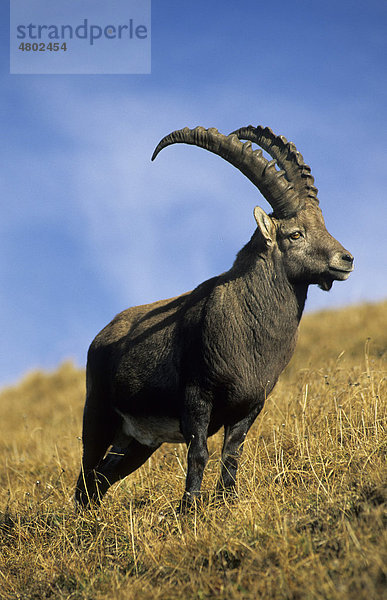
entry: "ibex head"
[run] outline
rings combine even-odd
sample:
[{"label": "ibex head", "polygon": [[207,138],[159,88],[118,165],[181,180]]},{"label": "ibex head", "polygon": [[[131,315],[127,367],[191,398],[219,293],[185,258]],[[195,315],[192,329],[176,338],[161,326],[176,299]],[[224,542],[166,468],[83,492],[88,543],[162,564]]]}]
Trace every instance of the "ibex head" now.
[{"label": "ibex head", "polygon": [[[176,143],[184,143],[196,145],[219,155],[239,169],[259,190],[273,208],[273,214],[267,215],[259,206],[253,210],[258,229],[253,237],[258,253],[280,259],[288,279],[292,283],[317,284],[324,290],[330,290],[334,280],[346,280],[353,269],[353,256],[336,240],[327,231],[317,198],[317,193],[310,167],[304,163],[303,158],[294,145],[281,136],[277,136],[268,128],[248,126],[237,130],[226,137],[213,128],[207,130],[201,127],[191,130],[187,128],[173,132],[162,139],[155,150],[151,160],[166,146]],[[272,156],[273,160],[269,161],[264,157],[261,149],[253,150],[252,143],[257,144]],[[247,140],[244,144],[241,140]]]}]

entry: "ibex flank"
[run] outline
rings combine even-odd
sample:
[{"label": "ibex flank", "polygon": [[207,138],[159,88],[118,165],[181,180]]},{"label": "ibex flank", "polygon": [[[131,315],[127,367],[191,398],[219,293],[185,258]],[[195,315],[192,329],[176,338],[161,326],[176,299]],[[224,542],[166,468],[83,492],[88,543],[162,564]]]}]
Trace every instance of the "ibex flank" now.
[{"label": "ibex flank", "polygon": [[[315,284],[328,291],[335,280],[345,281],[353,269],[353,256],[326,230],[311,172],[294,145],[268,128],[248,126],[237,130],[227,136],[214,129],[195,128],[178,130],[164,137],[155,149],[152,161],[165,146],[176,143],[192,144],[219,155],[240,170],[258,189],[271,205],[273,212],[269,215],[257,206],[254,210],[256,228],[250,240],[239,252],[234,263],[229,270],[204,282],[192,291],[177,297],[127,309],[118,315],[96,336],[89,349],[87,367],[87,393],[83,423],[83,462],[76,488],[76,502],[82,507],[98,503],[110,486],[139,468],[163,442],[186,443],[188,450],[185,490],[180,509],[185,510],[199,497],[203,474],[208,458],[207,439],[224,426],[224,440],[218,489],[220,495],[234,490],[238,463],[246,435],[294,352],[298,328],[310,284]],[[269,162],[260,149],[252,150],[255,143],[273,157]]]}]

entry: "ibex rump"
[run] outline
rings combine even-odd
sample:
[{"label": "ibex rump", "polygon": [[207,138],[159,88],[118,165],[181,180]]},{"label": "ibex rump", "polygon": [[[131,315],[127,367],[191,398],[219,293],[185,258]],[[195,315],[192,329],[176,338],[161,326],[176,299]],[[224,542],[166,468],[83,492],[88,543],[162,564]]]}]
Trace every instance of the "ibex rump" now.
[{"label": "ibex rump", "polygon": [[[346,280],[353,268],[353,257],[326,230],[310,169],[293,145],[267,128],[248,126],[226,136],[213,129],[183,129],[166,136],[157,146],[152,159],[167,145],[180,142],[197,145],[223,157],[247,176],[271,204],[273,212],[270,216],[258,207],[253,210],[257,227],[251,239],[238,254],[230,270],[201,284],[194,290],[175,298],[125,310],[97,335],[89,349],[87,369],[87,396],[84,413],[83,433],[84,455],[76,490],[76,501],[83,506],[99,501],[110,486],[140,467],[163,442],[185,442],[188,447],[188,458],[186,486],[181,506],[186,507],[199,495],[203,473],[208,457],[207,438],[225,426],[219,490],[229,491],[235,484],[238,461],[245,436],[294,351],[299,323],[310,283],[329,291],[334,280]],[[274,158],[269,163],[259,150],[252,151],[252,143],[258,144]]]}]

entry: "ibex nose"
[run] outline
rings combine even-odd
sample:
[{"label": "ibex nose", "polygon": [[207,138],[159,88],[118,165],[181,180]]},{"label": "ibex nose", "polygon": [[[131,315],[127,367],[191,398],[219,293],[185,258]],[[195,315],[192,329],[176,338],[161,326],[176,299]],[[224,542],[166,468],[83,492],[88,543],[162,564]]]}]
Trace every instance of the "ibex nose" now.
[{"label": "ibex nose", "polygon": [[347,252],[341,256],[342,260],[349,262],[352,266],[354,259],[354,257],[349,253]]}]

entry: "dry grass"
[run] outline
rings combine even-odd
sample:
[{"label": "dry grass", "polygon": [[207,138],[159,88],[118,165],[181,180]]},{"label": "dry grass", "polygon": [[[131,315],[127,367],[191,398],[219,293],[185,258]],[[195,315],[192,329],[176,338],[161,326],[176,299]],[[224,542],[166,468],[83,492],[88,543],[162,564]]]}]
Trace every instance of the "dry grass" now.
[{"label": "dry grass", "polygon": [[220,434],[210,440],[211,459],[205,474],[203,510],[180,519],[174,512],[184,487],[185,450],[182,446],[164,445],[142,469],[110,491],[100,511],[75,515],[72,498],[81,452],[79,440],[84,389],[84,374],[66,363],[53,374],[35,373],[28,376],[17,386],[1,394],[0,444],[2,461],[0,499],[0,599],[7,599],[174,599],[322,599],[345,600],[382,598],[386,588],[386,428],[385,365],[387,303],[311,315],[304,319],[297,352],[248,437],[239,473],[238,498],[232,503],[215,505],[211,496],[219,469]]}]

